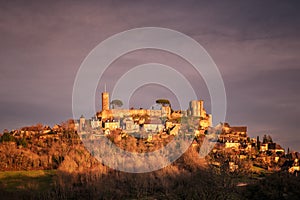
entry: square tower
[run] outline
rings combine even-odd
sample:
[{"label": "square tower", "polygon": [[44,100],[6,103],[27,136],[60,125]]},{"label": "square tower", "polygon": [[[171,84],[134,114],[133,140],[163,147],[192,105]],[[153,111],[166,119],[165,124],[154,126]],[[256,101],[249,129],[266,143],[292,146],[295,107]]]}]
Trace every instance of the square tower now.
[{"label": "square tower", "polygon": [[109,110],[109,103],[110,105],[109,100],[109,93],[107,92],[103,92],[102,95],[102,111],[105,110]]}]

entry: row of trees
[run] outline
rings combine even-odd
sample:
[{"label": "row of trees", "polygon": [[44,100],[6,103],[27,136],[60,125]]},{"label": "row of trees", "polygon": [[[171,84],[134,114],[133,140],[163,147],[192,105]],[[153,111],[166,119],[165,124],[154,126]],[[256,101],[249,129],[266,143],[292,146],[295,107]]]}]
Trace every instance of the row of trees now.
[{"label": "row of trees", "polygon": [[[118,107],[122,107],[123,106],[123,102],[122,101],[118,99],[115,99],[110,102],[112,103],[110,103],[113,109]],[[170,101],[167,99],[157,99],[156,102],[157,104],[166,105],[167,105],[171,106]]]}]

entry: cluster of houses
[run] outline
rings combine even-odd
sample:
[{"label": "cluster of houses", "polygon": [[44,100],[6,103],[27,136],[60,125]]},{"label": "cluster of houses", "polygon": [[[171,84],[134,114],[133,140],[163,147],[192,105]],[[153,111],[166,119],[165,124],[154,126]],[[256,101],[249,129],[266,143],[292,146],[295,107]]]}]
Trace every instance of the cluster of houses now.
[{"label": "cluster of houses", "polygon": [[[278,144],[272,141],[272,139],[269,135],[265,135],[261,141],[260,141],[259,137],[255,138],[250,138],[247,133],[247,126],[232,127],[227,123],[222,123],[222,132],[219,136],[218,142],[215,146],[212,152],[213,155],[219,155],[223,153],[229,156],[227,158],[228,168],[232,171],[238,170],[241,166],[237,164],[244,162],[251,162],[254,166],[273,171],[286,170],[292,173],[300,173],[299,164],[299,156],[300,156],[298,152],[287,152]],[[215,161],[219,159],[217,159],[212,161],[213,164],[218,166],[222,163]]]},{"label": "cluster of houses", "polygon": [[[102,111],[98,112],[95,116],[90,119],[85,119],[83,115],[79,120],[75,121],[75,128],[79,134],[84,134],[92,130],[101,130],[103,135],[108,134],[118,129],[122,134],[128,134],[142,133],[146,134],[147,142],[160,138],[167,138],[170,136],[177,135],[183,128],[179,120],[183,117],[191,116],[198,119],[198,127],[194,132],[195,139],[192,144],[193,148],[201,146],[201,137],[205,137],[206,132],[212,125],[212,116],[205,111],[202,100],[195,100],[191,101],[187,110],[179,111],[172,111],[170,105],[161,105],[159,109],[130,109],[110,109],[109,94],[105,91],[102,95]],[[229,154],[228,165],[230,171],[234,171],[242,167],[237,164],[246,161],[250,161],[255,165],[270,170],[278,170],[287,169],[290,173],[299,172],[299,154],[294,152],[286,154],[284,149],[278,144],[273,142],[270,136],[265,136],[261,142],[258,138],[250,138],[247,133],[247,126],[231,126],[227,123],[222,123],[222,133],[218,136],[218,141],[211,153],[216,155],[221,152]],[[220,165],[217,160],[212,161],[216,165]],[[185,129],[183,132],[189,131]],[[289,158],[287,155],[291,155]]]},{"label": "cluster of houses", "polygon": [[44,126],[40,124],[36,125],[37,126],[24,127],[18,130],[13,130],[9,133],[16,139],[28,138],[45,139],[49,138],[53,139],[57,139],[57,141],[60,137],[59,136],[62,132],[63,129],[62,126],[55,124],[52,128],[49,126]]},{"label": "cluster of houses", "polygon": [[[212,116],[205,111],[202,100],[195,100],[191,101],[187,110],[179,111],[172,111],[170,105],[161,105],[159,109],[132,109],[128,110],[124,109],[110,109],[109,94],[106,92],[102,94],[102,111],[98,112],[96,116],[90,119],[86,119],[82,116],[79,120],[75,121],[75,127],[78,133],[84,134],[90,130],[100,130],[104,134],[109,134],[113,131],[118,130],[124,134],[129,134],[142,133],[146,134],[147,142],[155,140],[155,138],[167,138],[170,136],[177,135],[183,128],[179,120],[183,117],[191,116],[198,119],[198,127],[194,132],[195,139],[192,144],[193,148],[201,146],[201,137],[205,137],[207,130],[211,128],[212,124]],[[217,154],[221,152],[225,153],[229,155],[228,164],[230,171],[234,171],[242,167],[237,164],[246,161],[250,161],[256,166],[264,168],[268,170],[280,170],[285,169],[292,173],[299,172],[299,154],[294,152],[286,154],[284,149],[278,144],[272,141],[271,136],[265,136],[261,142],[258,138],[250,138],[247,133],[247,126],[231,126],[227,123],[222,123],[222,133],[218,136],[218,140],[211,154]],[[220,165],[217,160],[212,162],[216,165]],[[187,129],[182,132],[187,132]]]},{"label": "cluster of houses", "polygon": [[170,120],[162,119],[158,117],[140,116],[127,116],[121,119],[108,119],[103,121],[94,116],[92,119],[85,119],[82,115],[81,118],[75,122],[75,128],[79,133],[83,134],[92,130],[97,130],[102,131],[107,134],[118,129],[128,134],[131,134],[139,132],[145,132],[150,135],[168,131],[170,135],[177,135],[181,125],[178,121],[174,120]]},{"label": "cluster of houses", "polygon": [[121,129],[125,132],[129,134],[142,131],[150,134],[163,132],[164,131],[168,131],[172,135],[177,135],[181,125],[179,121],[180,118],[190,116],[199,118],[199,123],[200,129],[204,130],[212,125],[212,116],[205,111],[202,100],[195,100],[191,101],[188,109],[183,111],[172,111],[170,104],[162,104],[151,109],[111,109],[109,101],[109,93],[103,91],[102,96],[102,111],[98,112],[95,116],[90,119],[86,119],[83,115],[80,119],[75,121],[75,128],[79,133],[83,133],[92,130],[103,130],[104,133],[109,133],[117,129]]}]

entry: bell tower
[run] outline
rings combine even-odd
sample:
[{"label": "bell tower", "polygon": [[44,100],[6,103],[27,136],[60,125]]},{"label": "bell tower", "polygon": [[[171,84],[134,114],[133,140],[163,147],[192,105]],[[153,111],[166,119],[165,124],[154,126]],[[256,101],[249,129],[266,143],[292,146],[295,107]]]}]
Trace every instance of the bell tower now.
[{"label": "bell tower", "polygon": [[105,86],[105,90],[102,94],[102,111],[105,110],[109,110],[109,94],[106,90],[106,84]]},{"label": "bell tower", "polygon": [[102,110],[109,110],[109,93],[107,92],[103,92],[102,95]]}]

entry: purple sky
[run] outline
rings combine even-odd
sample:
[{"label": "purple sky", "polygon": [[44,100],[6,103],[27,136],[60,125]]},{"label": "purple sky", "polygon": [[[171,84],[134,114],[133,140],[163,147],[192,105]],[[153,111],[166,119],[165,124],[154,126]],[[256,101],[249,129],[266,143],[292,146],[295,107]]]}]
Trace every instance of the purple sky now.
[{"label": "purple sky", "polygon": [[[0,111],[0,129],[11,129],[38,123],[53,125],[72,117],[72,89],[77,71],[82,61],[95,46],[113,34],[133,28],[151,26],[170,28],[184,33],[198,41],[208,52],[216,63],[223,77],[226,89],[228,102],[227,121],[232,125],[247,125],[250,136],[269,134],[284,147],[300,151],[300,134],[297,125],[300,121],[300,12],[300,3],[296,1],[251,1],[242,3],[238,1],[225,1],[207,1],[203,3],[196,1],[129,1],[60,1],[51,4],[42,1],[0,1]],[[105,81],[108,85],[108,90],[112,90],[111,81],[132,66],[146,62],[159,62],[175,67],[196,85],[197,92],[206,101],[205,106],[210,110],[209,96],[204,82],[190,70],[184,61],[176,60],[169,54],[150,50],[126,55],[112,65],[107,71],[104,79],[99,82],[99,89]],[[172,99],[172,94],[163,88],[153,85],[139,89],[133,96],[132,105],[138,107],[146,107],[156,98],[165,94]]]}]

